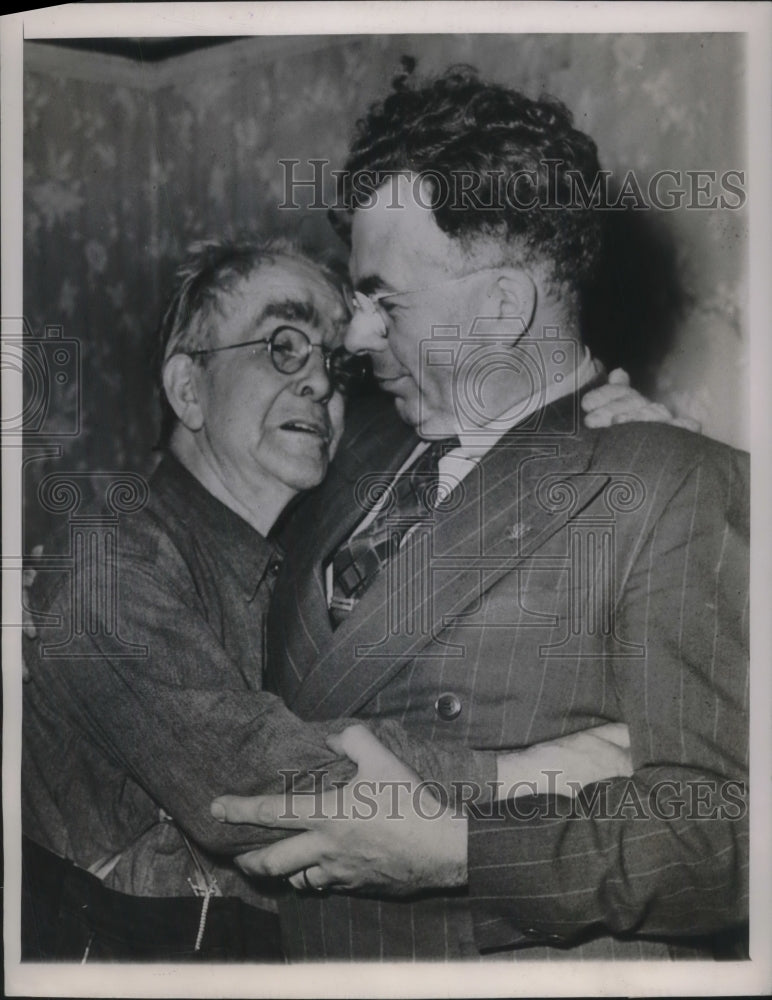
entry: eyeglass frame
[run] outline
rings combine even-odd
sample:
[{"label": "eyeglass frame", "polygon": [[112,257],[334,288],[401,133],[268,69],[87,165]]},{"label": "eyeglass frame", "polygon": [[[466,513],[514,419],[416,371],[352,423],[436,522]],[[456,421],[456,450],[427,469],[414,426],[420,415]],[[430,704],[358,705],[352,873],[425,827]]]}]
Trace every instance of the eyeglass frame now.
[{"label": "eyeglass frame", "polygon": [[[348,385],[351,381],[364,377],[365,371],[348,373],[342,368],[332,368],[338,358],[348,362],[355,360],[361,363],[361,356],[349,353],[342,345],[335,348],[330,348],[322,344],[313,344],[307,334],[302,330],[289,324],[283,324],[275,329],[268,338],[261,338],[213,348],[190,350],[182,352],[191,357],[205,356],[239,348],[264,344],[268,345],[268,354],[274,368],[278,373],[290,376],[300,373],[308,362],[314,349],[320,350],[328,379],[333,390],[345,393]],[[273,342],[277,335],[286,330],[299,334],[307,344],[307,351],[298,367],[290,371],[282,370],[278,365],[273,352]]]},{"label": "eyeglass frame", "polygon": [[344,284],[342,288],[342,292],[345,304],[352,316],[358,310],[363,308],[357,300],[355,296],[360,295],[367,299],[374,307],[378,307],[383,300],[395,297],[435,291],[450,285],[462,282],[487,271],[493,271],[500,270],[500,267],[488,267],[476,270],[462,276],[445,280],[434,285],[411,289],[366,293]]}]

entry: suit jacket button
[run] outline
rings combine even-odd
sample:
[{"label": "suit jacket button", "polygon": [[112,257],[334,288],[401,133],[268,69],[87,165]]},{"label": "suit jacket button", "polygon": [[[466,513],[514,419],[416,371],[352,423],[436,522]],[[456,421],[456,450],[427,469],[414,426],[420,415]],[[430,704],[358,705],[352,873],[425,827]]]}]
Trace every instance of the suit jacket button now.
[{"label": "suit jacket button", "polygon": [[435,710],[440,719],[447,721],[453,720],[460,715],[462,708],[461,701],[455,693],[447,692],[440,695],[435,702]]}]

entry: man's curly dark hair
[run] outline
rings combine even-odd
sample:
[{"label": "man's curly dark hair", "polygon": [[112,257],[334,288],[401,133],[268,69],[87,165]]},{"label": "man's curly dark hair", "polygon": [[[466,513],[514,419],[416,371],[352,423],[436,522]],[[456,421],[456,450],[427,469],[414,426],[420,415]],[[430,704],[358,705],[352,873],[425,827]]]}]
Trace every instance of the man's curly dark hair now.
[{"label": "man's curly dark hair", "polygon": [[552,97],[533,100],[510,88],[481,81],[474,67],[453,67],[437,78],[423,81],[412,78],[412,60],[404,60],[405,72],[394,79],[392,92],[381,102],[373,104],[364,118],[359,120],[344,171],[338,177],[338,210],[330,212],[332,224],[347,243],[350,239],[351,211],[366,204],[367,195],[396,172],[409,172],[430,178],[433,189],[432,209],[440,229],[463,242],[494,235],[530,258],[537,257],[552,263],[554,278],[577,289],[595,271],[601,243],[600,214],[576,196],[578,182],[589,193],[601,172],[594,141],[573,127],[573,117],[564,105]]}]

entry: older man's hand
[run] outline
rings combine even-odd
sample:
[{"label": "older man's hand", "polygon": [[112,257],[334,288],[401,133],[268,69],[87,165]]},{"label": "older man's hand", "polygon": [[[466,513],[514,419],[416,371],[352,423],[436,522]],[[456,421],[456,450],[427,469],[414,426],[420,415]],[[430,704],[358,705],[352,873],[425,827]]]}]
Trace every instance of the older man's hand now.
[{"label": "older man's hand", "polygon": [[218,820],[306,832],[241,856],[235,860],[245,872],[258,876],[287,876],[296,889],[331,889],[347,892],[374,892],[390,895],[408,895],[421,890],[466,884],[466,817],[443,806],[430,787],[381,744],[367,728],[356,725],[327,740],[331,748],[350,757],[358,766],[357,776],[345,786],[320,795],[262,796],[251,798],[224,795],[212,803],[212,813]]},{"label": "older man's hand", "polygon": [[666,423],[699,433],[702,427],[699,422],[687,417],[677,417],[663,404],[653,402],[630,387],[629,377],[623,369],[615,369],[610,373],[606,384],[584,394],[581,399],[581,405],[585,415],[585,424],[592,428],[609,426],[613,424],[640,421]]},{"label": "older man's hand", "polygon": [[[287,876],[295,888],[377,893],[383,895],[408,895],[422,890],[463,886],[466,882],[467,821],[464,811],[447,807],[430,784],[424,782],[386,748],[364,726],[352,726],[327,741],[331,748],[350,757],[358,766],[357,776],[345,786],[316,796],[308,794],[252,797],[222,796],[212,803],[212,814],[219,820],[306,832],[236,858],[243,871],[258,876]],[[612,723],[499,756],[500,794],[510,798],[539,793],[575,794],[583,785],[602,778],[632,773],[627,726]]]}]

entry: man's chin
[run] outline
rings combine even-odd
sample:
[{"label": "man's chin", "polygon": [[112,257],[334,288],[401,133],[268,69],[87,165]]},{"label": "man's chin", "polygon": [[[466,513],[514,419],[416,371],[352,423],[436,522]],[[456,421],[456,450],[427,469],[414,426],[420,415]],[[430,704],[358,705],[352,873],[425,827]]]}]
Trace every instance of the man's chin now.
[{"label": "man's chin", "polygon": [[424,413],[417,400],[407,399],[401,396],[394,396],[394,402],[395,410],[400,418],[414,429],[419,436],[428,440],[443,439],[458,434],[454,422],[451,427],[444,426],[448,420],[442,420],[436,415]]},{"label": "man's chin", "polygon": [[298,492],[312,489],[320,484],[324,479],[326,475],[328,464],[324,462],[324,465],[318,465],[314,467],[299,468],[287,474],[287,484],[293,489]]},{"label": "man's chin", "polygon": [[393,396],[394,404],[396,412],[401,419],[418,431],[419,419],[420,415],[416,406],[412,406],[403,396]]}]

